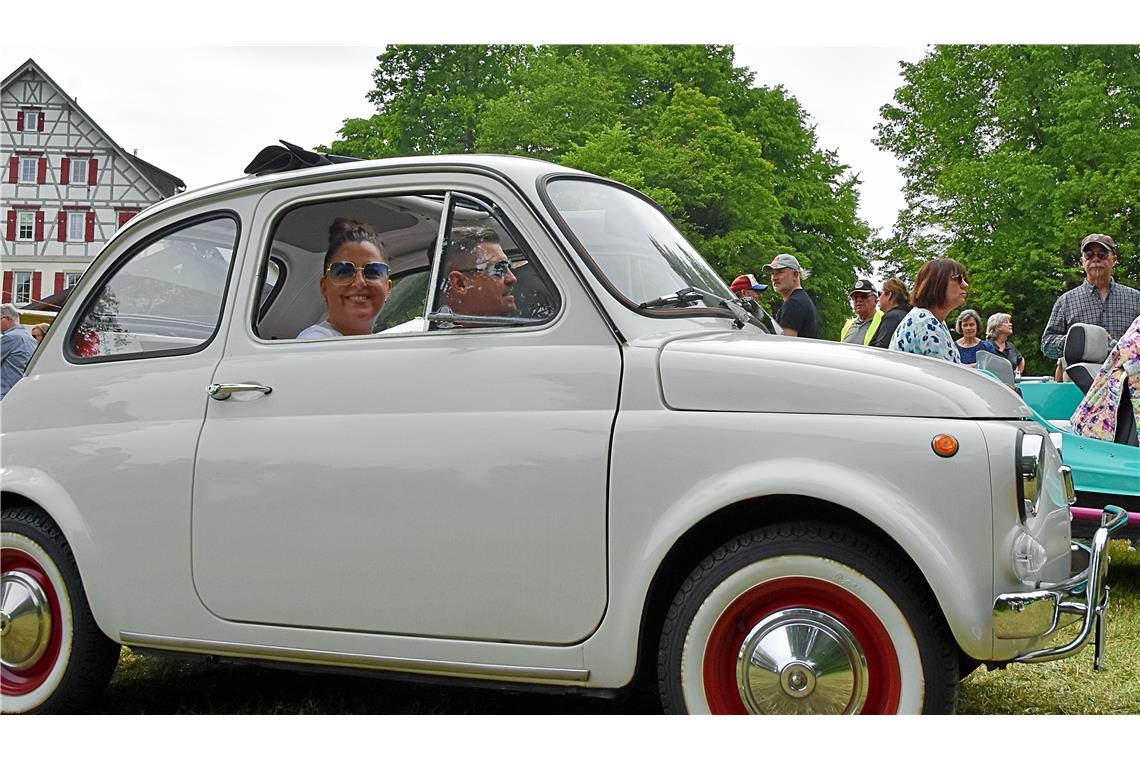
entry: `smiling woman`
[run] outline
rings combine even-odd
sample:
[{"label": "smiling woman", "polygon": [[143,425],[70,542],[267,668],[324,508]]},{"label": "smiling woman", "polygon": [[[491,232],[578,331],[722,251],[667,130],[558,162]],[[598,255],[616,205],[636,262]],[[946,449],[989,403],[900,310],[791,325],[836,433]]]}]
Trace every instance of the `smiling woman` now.
[{"label": "smiling woman", "polygon": [[297,337],[304,340],[371,334],[377,316],[385,303],[389,290],[389,268],[382,254],[383,245],[377,233],[365,223],[338,217],[329,228],[329,247],[324,259],[323,274],[319,282],[320,293],[328,308],[328,318],[305,329]]}]

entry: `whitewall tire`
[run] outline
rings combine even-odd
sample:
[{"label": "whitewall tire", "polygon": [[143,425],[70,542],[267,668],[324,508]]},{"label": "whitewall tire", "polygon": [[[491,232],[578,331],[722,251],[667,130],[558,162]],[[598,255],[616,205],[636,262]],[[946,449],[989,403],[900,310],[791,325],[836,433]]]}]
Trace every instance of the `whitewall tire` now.
[{"label": "whitewall tire", "polygon": [[35,509],[4,509],[0,559],[0,691],[4,713],[41,712],[69,712],[84,708],[105,686],[118,660],[119,646],[104,635],[93,621],[70,548],[53,522]]},{"label": "whitewall tire", "polygon": [[666,618],[659,649],[658,676],[663,705],[669,712],[751,714],[906,714],[952,712],[956,700],[958,652],[938,612],[909,567],[882,546],[849,529],[807,522],[776,526],[736,538],[713,552],[683,583]]}]

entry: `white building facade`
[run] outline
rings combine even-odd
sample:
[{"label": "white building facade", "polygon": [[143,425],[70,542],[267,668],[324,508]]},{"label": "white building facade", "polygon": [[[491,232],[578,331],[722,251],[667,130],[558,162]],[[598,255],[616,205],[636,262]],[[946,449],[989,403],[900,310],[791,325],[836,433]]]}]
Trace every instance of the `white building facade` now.
[{"label": "white building facade", "polygon": [[3,143],[0,158],[0,267],[3,271],[3,301],[34,309],[41,307],[40,300],[72,286],[116,230],[143,208],[185,189],[184,181],[122,150],[31,58],[4,79],[0,93],[3,127]]}]

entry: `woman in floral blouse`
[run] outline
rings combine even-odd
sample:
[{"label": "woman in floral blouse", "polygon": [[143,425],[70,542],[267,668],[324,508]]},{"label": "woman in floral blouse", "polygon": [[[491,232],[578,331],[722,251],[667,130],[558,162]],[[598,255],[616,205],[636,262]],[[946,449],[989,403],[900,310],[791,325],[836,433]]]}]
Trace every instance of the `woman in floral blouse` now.
[{"label": "woman in floral blouse", "polygon": [[[1111,441],[1115,441],[1118,415],[1125,387],[1128,391],[1135,418],[1140,421],[1140,317],[1137,317],[1112,349],[1071,419],[1073,429],[1078,435]],[[1137,446],[1137,440],[1127,442]]]},{"label": "woman in floral blouse", "polygon": [[954,259],[943,258],[924,263],[917,276],[912,300],[914,307],[897,327],[891,341],[891,348],[895,350],[943,359],[961,365],[961,358],[945,321],[947,315],[964,304],[969,286],[965,267]]}]

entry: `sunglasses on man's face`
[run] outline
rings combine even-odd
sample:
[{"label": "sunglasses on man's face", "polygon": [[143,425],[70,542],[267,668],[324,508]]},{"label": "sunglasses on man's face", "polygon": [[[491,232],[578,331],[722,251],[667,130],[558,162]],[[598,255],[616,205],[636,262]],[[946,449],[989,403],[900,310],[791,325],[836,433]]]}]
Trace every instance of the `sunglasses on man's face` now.
[{"label": "sunglasses on man's face", "polygon": [[514,264],[508,260],[500,260],[493,263],[484,263],[472,268],[458,270],[465,273],[479,272],[484,273],[496,278],[505,279],[508,273],[514,270]]},{"label": "sunglasses on man's face", "polygon": [[1083,252],[1084,258],[1087,260],[1099,259],[1100,260],[1106,260],[1110,255],[1109,251],[1102,248],[1096,249],[1088,249]]},{"label": "sunglasses on man's face", "polygon": [[388,279],[389,266],[382,262],[372,262],[360,267],[351,262],[340,261],[330,264],[326,271],[326,276],[333,282],[337,284],[346,284],[352,282],[355,278],[357,270],[361,271],[366,282],[377,283]]}]

